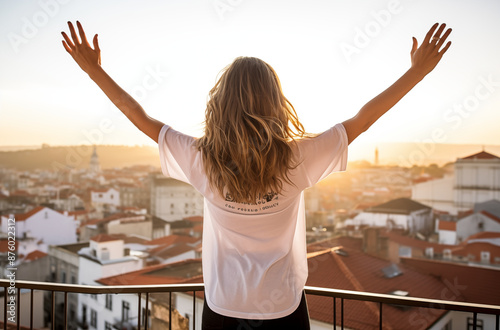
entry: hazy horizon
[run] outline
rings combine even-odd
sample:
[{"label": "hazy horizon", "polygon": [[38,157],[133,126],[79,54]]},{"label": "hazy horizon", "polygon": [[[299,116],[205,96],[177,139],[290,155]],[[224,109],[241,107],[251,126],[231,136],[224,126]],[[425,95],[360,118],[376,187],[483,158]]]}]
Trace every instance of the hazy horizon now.
[{"label": "hazy horizon", "polygon": [[[395,165],[405,167],[410,167],[414,165],[419,165],[426,166],[432,164],[436,164],[442,166],[448,163],[453,162],[458,158],[463,158],[482,151],[485,151],[500,157],[500,144],[496,145],[460,144],[442,144],[434,143],[430,144],[407,142],[383,142],[379,143],[367,144],[363,146],[370,151],[364,152],[359,148],[349,153],[349,162],[366,161],[375,165],[375,150],[378,150],[379,161],[379,165],[387,166],[391,166]],[[84,156],[90,156],[90,148],[84,148],[84,152],[77,147],[83,145],[57,145],[37,144],[39,145],[19,146],[0,146],[0,152],[8,152],[38,150],[48,147],[61,148],[74,148],[75,152]],[[118,147],[151,148],[156,154],[158,151],[157,147],[149,145],[97,144],[96,147]]]}]

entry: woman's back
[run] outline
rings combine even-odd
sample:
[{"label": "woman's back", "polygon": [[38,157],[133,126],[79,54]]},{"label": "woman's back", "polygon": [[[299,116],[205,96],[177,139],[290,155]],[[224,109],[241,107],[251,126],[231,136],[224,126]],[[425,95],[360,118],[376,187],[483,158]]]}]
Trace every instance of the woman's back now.
[{"label": "woman's back", "polygon": [[209,307],[217,313],[232,317],[250,319],[273,319],[286,316],[296,309],[300,302],[303,288],[307,277],[307,269],[305,231],[305,215],[303,191],[334,171],[344,170],[347,162],[347,136],[343,127],[340,123],[315,138],[298,140],[296,143],[290,142],[291,155],[297,164],[289,173],[290,182],[283,185],[280,193],[269,192],[258,196],[251,202],[237,202],[228,194],[222,195],[211,186],[203,170],[204,161],[195,139],[178,132],[167,126],[162,129],[159,139],[160,155],[162,170],[165,175],[190,183],[205,197],[203,239],[203,269],[206,298]]}]

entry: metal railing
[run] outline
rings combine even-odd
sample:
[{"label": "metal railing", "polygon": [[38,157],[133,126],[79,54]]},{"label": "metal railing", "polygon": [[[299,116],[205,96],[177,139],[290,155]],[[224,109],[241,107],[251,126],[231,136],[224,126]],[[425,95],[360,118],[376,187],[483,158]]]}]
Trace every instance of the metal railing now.
[{"label": "metal railing", "polygon": [[[145,323],[143,328],[140,323],[141,317],[141,299],[145,294],[145,310],[148,314],[150,293],[169,293],[169,330],[172,326],[172,292],[192,292],[193,306],[193,328],[196,328],[196,292],[204,291],[204,284],[147,285],[107,286],[95,286],[26,281],[15,281],[15,290],[17,290],[17,305],[16,322],[8,324],[20,327],[21,305],[20,297],[21,289],[26,289],[30,291],[30,329],[33,329],[33,291],[37,290],[49,292],[51,297],[51,320],[55,320],[55,296],[56,292],[64,293],[64,321],[63,328],[67,328],[68,293],[89,294],[136,294],[138,298],[138,329],[149,330],[148,317],[145,317]],[[476,329],[477,314],[488,314],[495,315],[496,319],[495,329],[499,330],[500,306],[432,299],[409,297],[403,297],[391,295],[305,286],[305,294],[329,297],[333,298],[333,329],[336,329],[337,319],[336,299],[340,299],[340,326],[344,330],[344,300],[353,300],[378,303],[379,307],[379,328],[382,329],[383,314],[382,305],[396,305],[400,306],[429,308],[450,311],[471,312],[474,320],[472,329]],[[0,279],[0,285],[4,290],[4,329],[7,329],[8,294],[7,290],[14,287],[9,280]],[[55,322],[52,322],[52,329],[55,329]]]}]

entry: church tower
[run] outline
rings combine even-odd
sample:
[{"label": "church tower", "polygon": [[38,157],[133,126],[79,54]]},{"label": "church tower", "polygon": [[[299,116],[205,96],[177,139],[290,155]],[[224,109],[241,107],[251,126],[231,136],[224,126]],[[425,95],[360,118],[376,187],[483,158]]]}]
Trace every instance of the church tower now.
[{"label": "church tower", "polygon": [[379,151],[377,146],[375,149],[374,165],[377,166],[379,165]]},{"label": "church tower", "polygon": [[99,159],[96,150],[96,146],[94,145],[93,153],[92,153],[89,166],[89,170],[94,173],[98,173],[100,172],[100,168]]}]

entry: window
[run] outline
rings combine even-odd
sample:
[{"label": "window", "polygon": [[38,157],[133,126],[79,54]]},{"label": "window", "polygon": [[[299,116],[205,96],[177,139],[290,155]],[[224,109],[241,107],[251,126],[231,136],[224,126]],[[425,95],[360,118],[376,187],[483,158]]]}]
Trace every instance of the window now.
[{"label": "window", "polygon": [[452,321],[450,321],[452,320],[448,321],[445,325],[441,330],[452,330]]},{"label": "window", "polygon": [[[474,329],[474,319],[471,317],[467,317],[467,330],[471,330]],[[483,330],[483,320],[477,319],[476,324],[476,329],[479,330]]]},{"label": "window", "polygon": [[87,306],[84,304],[82,304],[82,323],[86,323],[87,315]]},{"label": "window", "polygon": [[112,296],[111,294],[107,294],[106,296],[105,307],[106,309],[111,310],[112,310]]},{"label": "window", "polygon": [[97,295],[95,294],[90,294],[90,297],[95,300],[97,300]]},{"label": "window", "polygon": [[63,270],[61,273],[61,283],[66,283],[66,272]]},{"label": "window", "polygon": [[71,280],[71,284],[76,284],[77,283],[76,278],[77,277],[73,274],[72,273]]},{"label": "window", "polygon": [[113,199],[114,197],[114,195],[112,193],[110,196],[110,199]]},{"label": "window", "polygon": [[122,322],[125,322],[129,320],[129,316],[130,304],[126,301],[122,301]]},{"label": "window", "polygon": [[104,260],[109,260],[110,258],[110,253],[108,249],[106,248],[102,248],[101,251],[101,259]]},{"label": "window", "polygon": [[489,264],[490,262],[490,252],[488,251],[481,251],[480,255],[481,259],[481,263],[484,263]]},{"label": "window", "polygon": [[112,326],[109,322],[105,321],[105,330],[113,330]]},{"label": "window", "polygon": [[97,328],[97,312],[93,309],[91,309],[90,318],[90,326],[95,327],[93,328]]},{"label": "window", "polygon": [[102,192],[101,194],[100,192],[98,195],[99,198],[102,198],[103,196]]}]

